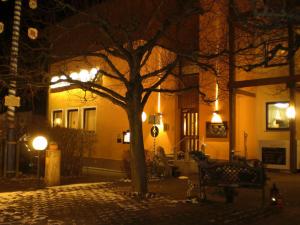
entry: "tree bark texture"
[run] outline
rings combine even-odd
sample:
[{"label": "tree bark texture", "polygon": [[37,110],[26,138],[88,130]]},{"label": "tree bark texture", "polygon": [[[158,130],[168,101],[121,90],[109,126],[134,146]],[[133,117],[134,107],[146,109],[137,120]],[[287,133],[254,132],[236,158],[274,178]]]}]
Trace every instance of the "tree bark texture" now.
[{"label": "tree bark texture", "polygon": [[[148,192],[147,183],[147,171],[146,167],[144,147],[141,115],[143,108],[141,101],[142,91],[142,85],[138,82],[132,82],[133,86],[131,88],[128,92],[127,99],[128,97],[127,112],[130,129],[130,147],[131,163],[132,185],[133,191],[143,195]],[[132,80],[133,79],[139,76],[131,76]]]}]

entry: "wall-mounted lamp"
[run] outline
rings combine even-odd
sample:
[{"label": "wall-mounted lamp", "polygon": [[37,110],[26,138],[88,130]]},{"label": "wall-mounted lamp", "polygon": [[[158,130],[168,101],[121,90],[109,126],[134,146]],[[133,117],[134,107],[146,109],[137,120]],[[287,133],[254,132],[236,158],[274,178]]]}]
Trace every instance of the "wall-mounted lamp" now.
[{"label": "wall-mounted lamp", "polygon": [[222,123],[222,120],[218,110],[219,110],[219,107],[218,94],[219,96],[218,91],[218,84],[216,81],[215,94],[216,99],[215,101],[215,105],[214,107],[215,109],[212,116],[211,123]]},{"label": "wall-mounted lamp", "polygon": [[211,123],[222,123],[223,122],[221,117],[218,111],[214,111],[213,114],[211,121]]},{"label": "wall-mounted lamp", "polygon": [[296,115],[295,107],[293,106],[289,106],[286,110],[286,116],[290,119],[294,119]]},{"label": "wall-mounted lamp", "polygon": [[144,112],[142,112],[141,119],[142,117],[142,122],[145,122],[147,119],[147,114]]},{"label": "wall-mounted lamp", "polygon": [[129,144],[130,142],[130,131],[128,130],[126,131],[124,131],[123,134],[123,144]]}]

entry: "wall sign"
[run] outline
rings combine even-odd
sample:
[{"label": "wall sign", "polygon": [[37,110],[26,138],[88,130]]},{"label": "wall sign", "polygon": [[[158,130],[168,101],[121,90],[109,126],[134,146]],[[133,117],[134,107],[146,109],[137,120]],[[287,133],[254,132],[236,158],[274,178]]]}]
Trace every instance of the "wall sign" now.
[{"label": "wall sign", "polygon": [[154,125],[151,129],[150,132],[151,132],[151,136],[153,137],[157,137],[159,133],[159,128],[158,127]]},{"label": "wall sign", "polygon": [[209,138],[226,138],[227,136],[227,122],[220,123],[216,123],[206,122],[206,137]]}]

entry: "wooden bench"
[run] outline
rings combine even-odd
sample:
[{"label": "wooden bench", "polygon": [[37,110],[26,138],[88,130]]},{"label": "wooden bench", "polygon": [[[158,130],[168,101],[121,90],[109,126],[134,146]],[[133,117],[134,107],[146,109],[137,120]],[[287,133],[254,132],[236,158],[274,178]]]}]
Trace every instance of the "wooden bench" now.
[{"label": "wooden bench", "polygon": [[262,163],[258,160],[246,160],[219,162],[210,162],[207,158],[203,157],[196,157],[192,155],[198,164],[199,176],[199,181],[200,199],[206,199],[206,186],[212,186],[219,187],[223,188],[226,200],[226,202],[233,202],[235,194],[235,188],[262,189],[262,202],[264,202],[265,196],[265,191],[266,177],[264,168]]}]

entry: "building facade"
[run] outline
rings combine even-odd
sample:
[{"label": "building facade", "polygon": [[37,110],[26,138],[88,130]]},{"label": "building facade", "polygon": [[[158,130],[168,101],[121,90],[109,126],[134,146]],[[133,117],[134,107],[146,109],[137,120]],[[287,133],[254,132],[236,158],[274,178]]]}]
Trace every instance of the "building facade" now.
[{"label": "building facade", "polygon": [[[179,68],[186,74],[190,74],[184,81],[191,84],[198,83],[202,92],[206,93],[206,99],[201,97],[197,91],[191,91],[178,94],[162,93],[153,93],[149,99],[144,109],[143,133],[144,137],[145,149],[154,152],[157,146],[162,146],[167,154],[173,154],[176,162],[184,174],[196,170],[195,164],[186,153],[195,150],[204,150],[209,157],[214,159],[227,160],[233,155],[262,160],[268,168],[291,170],[300,169],[300,141],[298,107],[300,103],[299,93],[296,86],[299,80],[300,60],[299,52],[295,52],[294,56],[281,65],[263,65],[252,69],[248,72],[236,66],[232,67],[233,59],[230,54],[234,55],[235,62],[242,62],[246,60],[230,48],[230,42],[237,48],[239,39],[236,37],[242,32],[235,23],[230,22],[231,15],[228,1],[222,1],[214,6],[212,12],[198,18],[198,22],[193,25],[200,27],[200,33],[195,34],[194,39],[198,39],[199,49],[204,52],[219,52],[229,45],[229,54],[219,57],[213,61],[216,69],[214,74],[208,71],[199,70],[195,65],[184,64]],[[96,143],[93,151],[85,156],[88,167],[99,168],[115,171],[122,171],[122,162],[124,154],[129,148],[126,133],[129,129],[128,120],[124,110],[105,99],[78,88],[65,82],[51,85],[49,93],[48,119],[52,126],[60,126],[75,129],[83,129],[96,133]],[[53,63],[50,70],[53,83],[65,75],[73,76],[82,81],[92,79],[96,71],[106,66],[104,62],[98,61],[92,57],[79,57]],[[170,51],[162,47],[157,47],[151,56],[147,66],[153,68],[159,68],[166,55],[173,55]],[[289,46],[293,45],[299,34],[290,32],[285,28],[283,38],[278,41],[286,44],[287,48],[282,53],[284,57],[292,51]],[[103,76],[102,85],[122,90],[122,86]],[[155,138],[151,136],[151,128],[155,123],[159,126],[159,134]],[[115,65],[120,68],[125,68],[122,61],[115,60]],[[166,85],[180,85],[172,80],[167,80]],[[273,60],[281,57],[280,52]],[[210,25],[203,28],[205,23]]]}]

